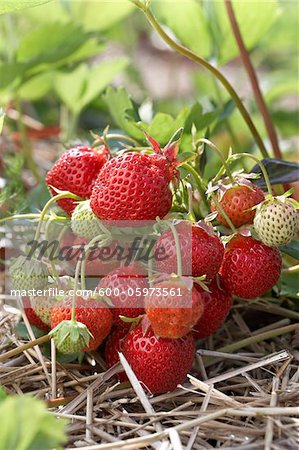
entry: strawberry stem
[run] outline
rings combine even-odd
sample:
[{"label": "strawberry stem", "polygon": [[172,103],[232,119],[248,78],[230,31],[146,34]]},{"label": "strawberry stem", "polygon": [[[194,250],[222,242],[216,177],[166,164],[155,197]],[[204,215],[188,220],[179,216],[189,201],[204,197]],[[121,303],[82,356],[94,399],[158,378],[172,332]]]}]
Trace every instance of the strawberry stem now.
[{"label": "strawberry stem", "polygon": [[[40,217],[40,212],[39,214],[33,213],[29,213],[27,214],[18,214],[7,217],[0,219],[0,224],[5,222],[10,221],[21,219],[39,219]],[[70,220],[67,217],[57,216],[55,218],[56,221],[60,221],[62,222]],[[54,218],[50,215],[45,215],[44,217],[44,221],[53,219]]]},{"label": "strawberry stem", "polygon": [[[86,267],[86,262],[91,249],[93,245],[100,241],[104,239],[103,236],[103,234],[101,234],[92,239],[88,244],[85,249],[85,251],[84,256],[82,260],[81,271],[81,285],[83,290],[86,289],[85,275]],[[104,228],[107,232],[108,230],[105,229],[105,226]]]},{"label": "strawberry stem", "polygon": [[224,218],[231,229],[233,233],[237,233],[237,231],[234,225],[228,216],[223,209],[220,203],[217,198],[217,196],[213,193],[211,193],[211,197],[213,200],[215,204],[216,208]]},{"label": "strawberry stem", "polygon": [[144,4],[137,0],[131,0],[135,5],[143,11],[148,21],[155,30],[168,45],[176,51],[186,57],[192,60],[196,63],[204,67],[216,77],[228,92],[239,110],[251,132],[251,133],[263,156],[264,157],[270,157],[261,137],[241,99],[227,78],[215,67],[199,55],[175,41],[166,33],[153,14],[149,7],[148,1]]},{"label": "strawberry stem", "polygon": [[169,222],[169,226],[173,234],[174,239],[175,243],[177,260],[177,275],[180,277],[182,277],[182,262],[181,253],[180,242],[177,231],[173,223]]},{"label": "strawberry stem", "polygon": [[37,241],[40,235],[42,224],[48,208],[54,203],[59,200],[64,198],[68,198],[76,200],[83,200],[78,196],[67,191],[65,191],[53,197],[47,202],[42,211],[40,215],[39,223],[38,224],[35,235],[34,240]]},{"label": "strawberry stem", "polygon": [[189,172],[191,174],[195,181],[201,198],[208,210],[210,209],[210,207],[205,193],[206,191],[206,186],[202,179],[198,173],[190,164],[186,163],[185,163],[180,166]]},{"label": "strawberry stem", "polygon": [[71,320],[72,322],[76,322],[75,311],[76,313],[76,306],[77,294],[78,286],[79,276],[81,265],[81,261],[78,261],[77,265],[76,266],[75,276],[74,287],[74,295],[72,301]]},{"label": "strawberry stem", "polygon": [[238,159],[246,157],[253,159],[259,166],[261,170],[265,180],[268,192],[271,197],[273,196],[271,185],[268,174],[263,163],[256,157],[251,154],[247,153],[237,153],[228,158],[227,162],[228,166],[232,162]]},{"label": "strawberry stem", "polygon": [[231,182],[234,183],[234,179],[229,167],[227,161],[222,153],[214,143],[209,140],[205,138],[201,138],[196,142],[197,146],[199,143],[204,143],[209,147],[215,151],[217,153],[221,160],[225,170]]},{"label": "strawberry stem", "polygon": [[192,186],[188,183],[186,187],[188,195],[188,219],[192,221],[192,222],[196,222],[196,220],[193,209],[193,204],[192,206],[193,200],[193,195]]}]

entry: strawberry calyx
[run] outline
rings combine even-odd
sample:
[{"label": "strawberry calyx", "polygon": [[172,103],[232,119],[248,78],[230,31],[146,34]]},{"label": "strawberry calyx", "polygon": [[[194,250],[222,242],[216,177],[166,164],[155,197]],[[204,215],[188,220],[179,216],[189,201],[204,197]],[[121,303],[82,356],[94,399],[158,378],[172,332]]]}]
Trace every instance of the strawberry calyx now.
[{"label": "strawberry calyx", "polygon": [[82,323],[75,320],[64,320],[57,325],[54,329],[50,331],[49,335],[53,338],[57,349],[64,353],[76,353],[82,351],[85,346],[86,348],[89,344],[90,338],[93,337],[87,327]]}]

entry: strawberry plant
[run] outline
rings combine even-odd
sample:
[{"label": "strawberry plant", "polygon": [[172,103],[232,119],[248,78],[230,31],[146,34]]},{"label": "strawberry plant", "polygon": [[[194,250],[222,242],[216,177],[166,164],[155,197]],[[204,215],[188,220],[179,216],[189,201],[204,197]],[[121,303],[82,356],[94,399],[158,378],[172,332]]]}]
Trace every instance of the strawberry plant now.
[{"label": "strawberry plant", "polygon": [[[8,428],[0,439],[0,447],[32,449],[60,448],[64,439],[62,422],[55,431],[54,414],[71,418],[68,447],[131,448],[156,446],[158,439],[168,448],[226,447],[241,446],[288,448],[281,436],[293,426],[292,418],[299,412],[289,404],[294,401],[293,387],[297,382],[293,351],[298,345],[298,237],[299,225],[297,184],[299,168],[293,153],[293,129],[277,123],[281,108],[270,98],[280,98],[281,90],[261,90],[254,64],[256,51],[270,80],[273,46],[272,22],[276,20],[276,1],[241,6],[235,2],[152,2],[148,0],[123,0],[116,9],[108,2],[67,2],[31,0],[25,3],[4,1],[0,8],[0,36],[4,34],[6,45],[0,45],[0,100],[6,111],[0,114],[1,222],[5,252],[1,250],[1,265],[6,274],[3,298],[9,299],[0,318],[0,349],[1,381],[9,392],[43,397],[54,416],[51,422],[40,404],[32,402],[32,412],[44,422],[36,429],[23,443],[23,429],[15,431],[4,413],[14,408],[15,397],[0,400],[0,415]],[[251,428],[246,439],[234,438],[248,422],[257,424],[257,433]],[[269,417],[283,416],[281,403],[285,405],[287,419],[279,432],[273,431],[278,422]],[[31,402],[20,399],[18,421],[23,421]],[[265,442],[258,442],[263,415],[266,419]],[[247,90],[237,84],[245,70],[248,80]],[[285,98],[288,122],[292,126],[290,98]],[[19,373],[26,367],[26,385]],[[292,60],[283,63],[291,73]],[[232,415],[236,424],[228,424]]]}]

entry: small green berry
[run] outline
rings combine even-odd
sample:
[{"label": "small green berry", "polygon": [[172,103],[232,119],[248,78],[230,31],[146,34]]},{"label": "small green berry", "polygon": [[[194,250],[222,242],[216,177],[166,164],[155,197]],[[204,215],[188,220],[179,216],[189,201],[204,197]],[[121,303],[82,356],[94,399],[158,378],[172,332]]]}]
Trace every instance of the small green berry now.
[{"label": "small green berry", "polygon": [[78,203],[72,215],[71,222],[71,227],[73,232],[77,235],[84,238],[88,239],[89,241],[101,234],[100,222],[98,218],[96,217],[91,209],[89,200]]}]

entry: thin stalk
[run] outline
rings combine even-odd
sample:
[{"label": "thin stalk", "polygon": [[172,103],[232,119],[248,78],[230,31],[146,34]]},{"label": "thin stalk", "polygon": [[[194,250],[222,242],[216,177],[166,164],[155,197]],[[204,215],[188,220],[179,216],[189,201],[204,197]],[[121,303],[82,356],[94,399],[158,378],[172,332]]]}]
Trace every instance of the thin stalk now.
[{"label": "thin stalk", "polygon": [[145,5],[138,1],[133,1],[133,3],[143,11],[150,24],[167,44],[176,51],[186,57],[198,64],[204,67],[216,77],[228,92],[238,108],[252,134],[253,137],[260,150],[263,157],[269,157],[268,152],[260,135],[241,99],[226,77],[215,67],[203,58],[198,55],[191,50],[176,42],[166,33],[153,14],[147,5]]},{"label": "thin stalk", "polygon": [[177,231],[174,225],[170,221],[169,226],[173,234],[174,239],[175,243],[177,260],[177,275],[180,277],[182,277],[182,263],[181,252],[180,243]]},{"label": "thin stalk", "polygon": [[188,171],[193,177],[195,181],[201,198],[205,205],[208,209],[208,211],[210,207],[205,193],[206,191],[206,186],[205,184],[198,173],[190,164],[186,163],[185,163],[181,165],[181,167]]},{"label": "thin stalk", "polygon": [[74,194],[70,193],[63,192],[63,193],[57,195],[53,197],[47,202],[42,211],[40,215],[39,223],[38,224],[35,235],[34,240],[38,240],[40,234],[43,221],[47,210],[52,204],[61,199],[68,198],[76,200],[82,200],[80,197]]},{"label": "thin stalk", "polygon": [[271,185],[268,174],[263,163],[256,157],[251,154],[247,153],[239,153],[231,156],[227,161],[227,165],[228,165],[235,160],[246,157],[250,158],[256,162],[259,166],[261,170],[264,177],[269,195],[272,196],[273,194]]},{"label": "thin stalk", "polygon": [[237,231],[234,225],[231,220],[225,212],[222,207],[220,203],[217,198],[217,196],[213,193],[211,193],[211,197],[213,200],[215,204],[216,208],[221,214],[224,218],[231,229],[233,233],[237,233]]},{"label": "thin stalk", "polygon": [[240,56],[243,63],[245,69],[248,75],[257,104],[262,115],[265,127],[271,143],[274,154],[276,158],[281,159],[282,157],[281,151],[280,149],[276,131],[273,122],[262,93],[259,84],[256,72],[251,61],[249,54],[245,46],[243,39],[232,5],[231,0],[224,0],[228,16],[234,36],[240,52]]},{"label": "thin stalk", "polygon": [[74,285],[74,295],[72,301],[71,322],[76,322],[75,312],[76,310],[76,306],[77,294],[79,277],[81,266],[81,261],[78,261],[77,265],[76,266],[75,276]]},{"label": "thin stalk", "polygon": [[[18,214],[8,217],[6,217],[2,219],[0,219],[0,224],[5,222],[14,220],[23,219],[39,219],[40,217],[40,213],[29,213],[27,214]],[[56,221],[62,221],[60,222],[68,221],[69,219],[65,217],[61,217],[57,216],[55,218]],[[43,219],[44,220],[46,221],[54,218],[50,215],[45,215]]]},{"label": "thin stalk", "polygon": [[224,168],[231,182],[234,183],[234,179],[232,174],[228,166],[226,159],[222,153],[214,143],[209,140],[205,138],[200,138],[195,144],[204,143],[207,145],[217,153],[222,162]]},{"label": "thin stalk", "polygon": [[188,183],[187,187],[188,201],[188,218],[194,222],[196,222],[196,220],[193,209],[193,193],[192,186]]},{"label": "thin stalk", "polygon": [[87,289],[86,288],[85,278],[86,264],[87,259],[89,255],[90,250],[94,244],[95,244],[101,240],[103,240],[103,235],[98,235],[90,241],[85,249],[84,256],[81,267],[81,285],[83,290]]}]

